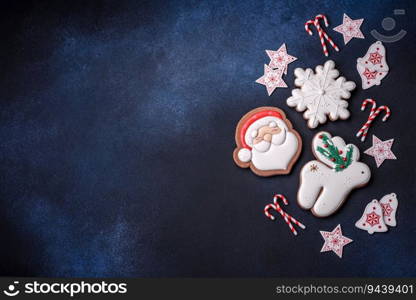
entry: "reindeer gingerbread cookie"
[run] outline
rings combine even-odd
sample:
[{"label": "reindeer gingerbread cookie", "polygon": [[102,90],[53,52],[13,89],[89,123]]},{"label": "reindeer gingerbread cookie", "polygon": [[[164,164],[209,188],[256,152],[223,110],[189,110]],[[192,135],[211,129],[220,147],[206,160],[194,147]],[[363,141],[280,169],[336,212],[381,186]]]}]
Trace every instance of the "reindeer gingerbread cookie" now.
[{"label": "reindeer gingerbread cookie", "polygon": [[298,158],[302,147],[302,141],[299,134],[293,128],[291,122],[287,120],[283,111],[274,107],[259,107],[247,113],[238,123],[235,134],[236,147],[233,153],[233,157],[236,164],[242,168],[249,168],[256,174],[260,176],[270,176],[290,173],[292,167]]},{"label": "reindeer gingerbread cookie", "polygon": [[320,132],[313,138],[312,145],[312,149],[313,153],[317,159],[309,162],[302,168],[300,176],[300,187],[298,191],[298,203],[303,209],[310,210],[316,217],[326,217],[332,214],[338,210],[344,202],[352,190],[363,186],[369,182],[371,175],[369,167],[365,164],[358,161],[360,155],[359,150],[355,145],[351,144],[346,145],[343,139],[337,136],[333,137],[327,132]]}]

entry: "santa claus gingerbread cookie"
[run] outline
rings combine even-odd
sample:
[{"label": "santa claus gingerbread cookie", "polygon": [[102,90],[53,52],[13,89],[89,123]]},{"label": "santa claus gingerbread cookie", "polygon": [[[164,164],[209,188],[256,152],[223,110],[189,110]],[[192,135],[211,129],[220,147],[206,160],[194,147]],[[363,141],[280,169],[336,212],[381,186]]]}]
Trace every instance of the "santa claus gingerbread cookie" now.
[{"label": "santa claus gingerbread cookie", "polygon": [[235,138],[237,146],[233,153],[233,157],[236,164],[242,168],[249,168],[256,174],[260,176],[270,176],[290,173],[292,167],[298,158],[300,154],[302,146],[302,141],[300,135],[293,128],[291,122],[287,120],[283,111],[274,107],[259,107],[249,112],[241,118],[237,126],[235,134]]},{"label": "santa claus gingerbread cookie", "polygon": [[359,150],[355,145],[351,144],[346,145],[343,139],[337,136],[333,137],[327,132],[320,132],[313,138],[312,145],[313,153],[317,159],[309,162],[302,168],[300,175],[301,179],[300,187],[298,193],[298,204],[304,209],[310,210],[316,217],[326,217],[337,211],[345,201],[349,193],[354,189],[363,186],[369,182],[371,175],[369,167],[365,164],[358,161],[360,155]]}]

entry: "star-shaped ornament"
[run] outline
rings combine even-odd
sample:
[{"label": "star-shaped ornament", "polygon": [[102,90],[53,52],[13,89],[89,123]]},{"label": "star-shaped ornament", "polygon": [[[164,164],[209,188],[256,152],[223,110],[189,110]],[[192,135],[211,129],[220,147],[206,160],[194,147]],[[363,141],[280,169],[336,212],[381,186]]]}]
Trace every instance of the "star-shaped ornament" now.
[{"label": "star-shaped ornament", "polygon": [[394,139],[386,140],[387,141],[382,141],[374,135],[373,136],[373,146],[365,151],[364,153],[374,157],[376,162],[377,168],[387,159],[395,160],[397,159],[391,149]]},{"label": "star-shaped ornament", "polygon": [[277,69],[273,70],[272,68],[267,65],[264,65],[264,75],[255,81],[258,83],[266,86],[267,91],[269,96],[272,94],[275,89],[279,87],[284,88],[288,87],[284,81],[283,81],[282,77],[283,73],[283,69]]},{"label": "star-shaped ornament", "polygon": [[332,30],[334,30],[342,34],[344,39],[344,43],[345,45],[353,38],[357,38],[364,39],[364,35],[362,33],[360,29],[361,24],[362,24],[364,19],[361,19],[353,20],[350,18],[344,13],[343,19],[343,23]]},{"label": "star-shaped ornament", "polygon": [[343,247],[346,245],[354,241],[342,235],[341,225],[340,224],[336,226],[336,227],[332,232],[322,231],[320,231],[321,234],[325,241],[325,242],[321,250],[321,252],[332,251],[338,256],[342,259]]},{"label": "star-shaped ornament", "polygon": [[288,64],[296,60],[297,60],[297,58],[288,54],[287,52],[286,45],[284,44],[283,43],[279,49],[275,51],[271,50],[266,50],[266,52],[270,59],[269,67],[273,68],[274,69],[283,69],[284,74],[287,74],[287,68]]}]

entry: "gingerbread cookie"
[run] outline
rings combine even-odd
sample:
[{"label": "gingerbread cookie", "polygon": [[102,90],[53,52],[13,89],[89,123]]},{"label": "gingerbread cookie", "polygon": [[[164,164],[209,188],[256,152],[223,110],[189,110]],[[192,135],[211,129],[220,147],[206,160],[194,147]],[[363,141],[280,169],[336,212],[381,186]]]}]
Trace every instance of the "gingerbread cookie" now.
[{"label": "gingerbread cookie", "polygon": [[354,82],[348,81],[343,77],[339,77],[339,71],[335,68],[335,64],[332,60],[328,60],[324,65],[318,65],[315,69],[315,74],[311,68],[305,69],[297,68],[294,73],[296,77],[295,81],[295,85],[301,88],[292,90],[292,96],[287,99],[287,105],[291,107],[295,107],[298,112],[304,112],[303,116],[308,122],[308,127],[312,129],[326,122],[328,115],[331,122],[340,119],[345,120],[351,115],[348,109],[348,102],[342,99],[347,99],[351,96],[350,91],[354,90],[356,86]]},{"label": "gingerbread cookie", "polygon": [[236,164],[242,168],[249,168],[256,174],[260,176],[270,176],[290,173],[292,167],[298,158],[300,154],[302,146],[302,141],[300,135],[293,128],[291,122],[287,120],[283,111],[274,107],[259,107],[249,112],[242,117],[237,126],[235,134],[236,147],[233,153],[233,157]]},{"label": "gingerbread cookie", "polygon": [[312,145],[312,149],[313,153],[318,160],[314,160],[309,162],[302,168],[300,176],[300,187],[298,193],[298,204],[304,209],[310,210],[316,217],[326,217],[332,214],[339,209],[344,202],[350,192],[354,189],[364,186],[370,180],[371,174],[369,167],[365,164],[358,161],[360,155],[359,150],[355,145],[351,144],[346,145],[343,139],[337,136],[333,137],[327,132],[320,132],[313,138]]}]

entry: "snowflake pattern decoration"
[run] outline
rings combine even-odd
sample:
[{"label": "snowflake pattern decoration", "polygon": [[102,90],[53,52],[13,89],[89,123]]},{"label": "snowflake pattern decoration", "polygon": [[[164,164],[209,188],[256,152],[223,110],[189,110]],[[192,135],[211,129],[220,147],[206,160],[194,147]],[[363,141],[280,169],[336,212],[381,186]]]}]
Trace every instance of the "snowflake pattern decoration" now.
[{"label": "snowflake pattern decoration", "polygon": [[281,69],[273,69],[267,65],[264,65],[264,75],[255,81],[258,83],[266,86],[267,91],[269,96],[271,95],[276,88],[285,88],[287,87],[286,83],[282,80],[283,70]]},{"label": "snowflake pattern decoration", "polygon": [[308,122],[309,128],[315,128],[320,124],[327,122],[327,115],[332,122],[338,119],[347,119],[350,115],[348,108],[348,102],[342,99],[350,98],[352,90],[356,87],[355,83],[351,81],[347,81],[343,76],[339,77],[339,71],[335,68],[335,64],[332,60],[328,60],[323,66],[318,65],[315,70],[315,74],[311,68],[305,69],[297,68],[295,71],[295,85],[301,88],[292,90],[292,96],[287,99],[288,106],[295,107],[297,111],[301,112],[305,111],[303,115]]},{"label": "snowflake pattern decoration", "polygon": [[365,70],[363,74],[367,79],[375,79],[378,71],[371,72],[368,68],[365,68]]},{"label": "snowflake pattern decoration", "polygon": [[379,218],[380,220],[380,216],[374,212],[372,212],[366,215],[366,221],[369,225],[374,226],[378,225],[380,223]]},{"label": "snowflake pattern decoration", "polygon": [[373,52],[375,53],[370,53],[369,61],[374,65],[381,64],[381,63],[383,56],[378,53],[379,52]]},{"label": "snowflake pattern decoration", "polygon": [[383,212],[383,216],[384,215],[389,217],[393,211],[393,209],[389,203],[383,204],[382,202],[381,204]]},{"label": "snowflake pattern decoration", "polygon": [[348,244],[352,242],[353,242],[353,240],[349,238],[342,235],[342,231],[340,223],[332,232],[322,231],[320,231],[321,234],[325,241],[323,246],[320,252],[333,251],[338,257],[342,258],[343,251],[343,247]]},{"label": "snowflake pattern decoration", "polygon": [[317,172],[318,170],[318,166],[314,164],[313,163],[310,167],[310,171],[313,172]]},{"label": "snowflake pattern decoration", "polygon": [[298,59],[297,58],[287,53],[286,45],[284,44],[283,43],[279,49],[275,51],[271,50],[266,50],[266,52],[270,59],[269,67],[273,68],[274,69],[283,69],[284,74],[287,74],[287,70],[288,64],[289,64],[294,61]]},{"label": "snowflake pattern decoration", "polygon": [[373,146],[365,151],[364,153],[374,157],[376,164],[377,168],[387,159],[391,160],[395,160],[397,159],[391,149],[394,139],[391,139],[384,141],[381,140],[374,135],[373,136]]},{"label": "snowflake pattern decoration", "polygon": [[334,30],[342,34],[344,39],[344,43],[345,45],[353,38],[365,39],[364,38],[364,36],[361,31],[360,27],[365,19],[360,19],[354,20],[344,13],[343,19],[343,23],[332,30]]}]

